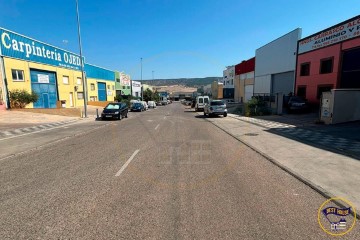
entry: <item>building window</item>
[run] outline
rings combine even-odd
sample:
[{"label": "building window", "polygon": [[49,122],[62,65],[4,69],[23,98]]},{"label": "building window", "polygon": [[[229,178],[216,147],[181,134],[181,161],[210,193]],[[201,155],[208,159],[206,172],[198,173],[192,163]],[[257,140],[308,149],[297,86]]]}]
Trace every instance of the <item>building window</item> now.
[{"label": "building window", "polygon": [[77,80],[77,85],[81,85],[82,83],[82,78],[78,77]]},{"label": "building window", "polygon": [[122,85],[122,89],[125,89],[127,87],[123,86]]},{"label": "building window", "polygon": [[83,92],[77,92],[77,97],[80,101],[80,99],[84,99],[84,95]]},{"label": "building window", "polygon": [[130,86],[127,86],[127,89],[130,89]]},{"label": "building window", "polygon": [[120,79],[118,78],[116,78],[116,82],[120,83]]},{"label": "building window", "polygon": [[24,81],[24,75],[23,70],[20,70],[12,69],[12,77],[13,81]]},{"label": "building window", "polygon": [[115,90],[115,86],[113,84],[112,86],[112,90]]},{"label": "building window", "polygon": [[321,60],[320,69],[320,74],[332,73],[331,72],[333,71],[333,58],[326,58],[328,59],[323,59]]},{"label": "building window", "polygon": [[300,76],[309,76],[310,74],[310,63],[302,63],[300,69]]},{"label": "building window", "polygon": [[323,92],[327,92],[332,91],[330,90],[334,87],[331,85],[319,85],[318,88],[317,95],[317,99],[320,99],[322,95]]},{"label": "building window", "polygon": [[107,85],[107,89],[110,90],[110,85]]},{"label": "building window", "polygon": [[297,92],[297,96],[301,97],[306,98],[306,86],[298,86]]},{"label": "building window", "polygon": [[90,88],[91,86],[91,91],[94,91],[95,89],[95,84],[93,83],[91,83]]},{"label": "building window", "polygon": [[63,84],[69,84],[69,77],[67,76],[63,76]]}]

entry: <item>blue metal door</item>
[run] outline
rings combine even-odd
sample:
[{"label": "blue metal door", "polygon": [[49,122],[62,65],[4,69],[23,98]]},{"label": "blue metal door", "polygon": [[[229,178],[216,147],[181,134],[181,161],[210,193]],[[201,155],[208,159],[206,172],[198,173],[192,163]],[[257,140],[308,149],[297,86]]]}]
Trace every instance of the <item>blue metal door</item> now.
[{"label": "blue metal door", "polygon": [[57,96],[56,76],[55,73],[35,70],[30,70],[31,80],[31,85],[32,91],[36,92],[37,93],[39,97],[38,101],[33,104],[35,109],[36,108],[56,108]]},{"label": "blue metal door", "polygon": [[99,83],[97,83],[98,85],[98,100],[101,101],[105,101],[107,100],[106,87],[106,83],[97,82]]},{"label": "blue metal door", "polygon": [[49,108],[50,107],[49,104],[49,94],[47,93],[43,93],[42,96],[43,100],[43,104],[44,108]]}]

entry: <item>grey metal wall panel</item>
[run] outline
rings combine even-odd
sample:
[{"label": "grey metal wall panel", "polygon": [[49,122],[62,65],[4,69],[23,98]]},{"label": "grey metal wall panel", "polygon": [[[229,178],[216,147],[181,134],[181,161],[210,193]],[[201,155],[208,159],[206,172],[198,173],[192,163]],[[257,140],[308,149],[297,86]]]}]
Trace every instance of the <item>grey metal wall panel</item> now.
[{"label": "grey metal wall panel", "polygon": [[295,71],[296,60],[297,42],[301,37],[301,29],[299,28],[293,31],[288,33],[256,50],[255,67],[255,76],[261,76],[269,74],[274,74],[284,72]]},{"label": "grey metal wall panel", "polygon": [[294,82],[294,71],[290,71],[292,72],[281,73],[272,75],[272,89],[271,93],[282,93],[285,95],[290,94],[288,93],[293,92]]}]

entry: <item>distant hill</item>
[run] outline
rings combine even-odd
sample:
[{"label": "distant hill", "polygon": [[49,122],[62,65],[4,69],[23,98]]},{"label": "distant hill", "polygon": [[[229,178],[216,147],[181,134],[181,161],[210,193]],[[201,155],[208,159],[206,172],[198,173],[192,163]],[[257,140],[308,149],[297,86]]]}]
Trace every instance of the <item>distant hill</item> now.
[{"label": "distant hill", "polygon": [[[144,84],[146,84],[154,86],[164,86],[177,85],[181,85],[189,87],[193,87],[197,88],[198,87],[210,84],[214,81],[219,79],[223,77],[207,77],[205,78],[188,78],[168,79],[162,79],[146,80],[140,81]],[[138,81],[140,80],[136,80],[134,81]]]}]

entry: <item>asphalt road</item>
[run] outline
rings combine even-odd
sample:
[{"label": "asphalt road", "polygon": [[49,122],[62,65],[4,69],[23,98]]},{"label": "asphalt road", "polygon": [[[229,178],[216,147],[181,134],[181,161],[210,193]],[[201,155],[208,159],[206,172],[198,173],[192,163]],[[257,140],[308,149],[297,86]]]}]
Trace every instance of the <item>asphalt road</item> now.
[{"label": "asphalt road", "polygon": [[[326,199],[204,119],[178,103],[174,103],[148,112],[132,113],[130,118],[112,122],[100,123],[101,127],[85,124],[83,128],[85,132],[23,154],[0,160],[0,239],[205,239],[330,239],[328,235],[321,230],[317,222],[317,210]],[[346,239],[360,239],[359,231],[357,229],[346,235]],[[73,131],[78,131],[79,126],[73,125]],[[21,142],[22,138],[17,138],[13,144]],[[51,131],[42,134],[51,135]],[[23,147],[19,144],[19,152]]]}]

